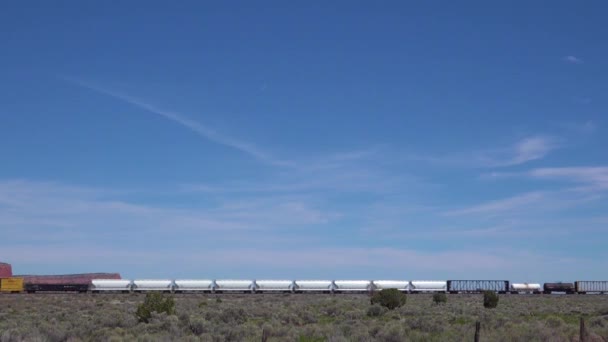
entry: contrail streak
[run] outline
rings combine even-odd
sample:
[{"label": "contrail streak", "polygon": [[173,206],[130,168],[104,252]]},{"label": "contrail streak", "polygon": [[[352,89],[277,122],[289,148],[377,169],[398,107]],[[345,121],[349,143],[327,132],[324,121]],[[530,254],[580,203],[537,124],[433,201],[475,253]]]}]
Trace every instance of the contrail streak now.
[{"label": "contrail streak", "polygon": [[175,112],[164,110],[132,96],[95,85],[71,77],[61,76],[61,79],[84,88],[115,98],[149,112],[162,116],[187,128],[212,142],[233,148],[245,153],[261,161],[278,166],[294,166],[291,162],[277,159],[248,142],[241,141],[237,139],[223,135],[198,122],[183,116]]}]

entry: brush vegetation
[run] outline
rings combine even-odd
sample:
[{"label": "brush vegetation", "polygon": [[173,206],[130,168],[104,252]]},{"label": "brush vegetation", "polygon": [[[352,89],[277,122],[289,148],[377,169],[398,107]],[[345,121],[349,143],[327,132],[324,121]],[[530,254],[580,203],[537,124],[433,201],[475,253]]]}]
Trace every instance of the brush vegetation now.
[{"label": "brush vegetation", "polygon": [[206,295],[196,294],[164,295],[162,299],[173,298],[174,310],[151,309],[147,322],[138,318],[138,308],[146,303],[146,294],[21,294],[17,295],[0,295],[0,342],[27,341],[72,342],[87,341],[261,341],[264,333],[268,342],[289,341],[361,342],[374,341],[473,341],[476,320],[481,322],[481,341],[578,341],[580,316],[585,318],[590,341],[608,340],[608,295],[501,295],[499,305],[491,310],[484,308],[484,295],[447,295],[448,301],[439,305],[434,303],[432,294],[407,295],[407,304],[391,310],[377,303],[371,306],[369,296],[361,294],[328,295],[318,294],[255,294]]}]

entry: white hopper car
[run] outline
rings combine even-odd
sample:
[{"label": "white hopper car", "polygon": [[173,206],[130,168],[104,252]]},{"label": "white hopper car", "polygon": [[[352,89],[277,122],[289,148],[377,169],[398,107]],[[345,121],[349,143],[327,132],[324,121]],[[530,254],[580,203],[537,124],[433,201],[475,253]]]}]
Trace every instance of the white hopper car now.
[{"label": "white hopper car", "polygon": [[372,282],[375,290],[392,289],[397,289],[400,291],[405,292],[409,291],[410,282],[406,280],[374,280]]},{"label": "white hopper car", "polygon": [[410,281],[410,291],[414,293],[423,292],[447,292],[447,281]]},{"label": "white hopper car", "polygon": [[294,291],[299,292],[333,292],[333,282],[330,280],[297,280],[293,283],[295,284]]},{"label": "white hopper car", "polygon": [[225,279],[227,280],[215,280],[215,288],[214,288],[216,292],[255,292],[255,284],[253,280],[231,280]]},{"label": "white hopper car", "polygon": [[176,293],[181,292],[213,292],[214,288],[214,280],[174,280],[174,290]]},{"label": "white hopper car", "polygon": [[138,292],[173,292],[173,280],[134,280],[132,287],[133,291]]},{"label": "white hopper car", "polygon": [[372,290],[372,281],[368,280],[334,280],[333,283],[333,290],[336,292],[368,292]]},{"label": "white hopper car", "polygon": [[290,280],[255,280],[255,292],[292,292],[294,288],[294,281]]},{"label": "white hopper car", "polygon": [[132,283],[130,280],[114,279],[94,279],[91,283],[91,291],[95,293],[96,292],[106,291],[115,292],[131,292]]}]

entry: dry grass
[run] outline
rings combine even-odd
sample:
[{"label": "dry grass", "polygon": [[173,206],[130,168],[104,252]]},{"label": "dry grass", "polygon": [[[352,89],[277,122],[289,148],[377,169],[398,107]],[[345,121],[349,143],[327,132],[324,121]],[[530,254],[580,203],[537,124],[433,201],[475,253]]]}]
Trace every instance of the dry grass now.
[{"label": "dry grass", "polygon": [[187,294],[175,295],[177,316],[154,315],[148,324],[138,322],[134,314],[138,304],[143,303],[144,295],[98,294],[44,294],[32,295],[0,295],[0,341],[134,341],[261,341],[263,329],[269,336],[268,341],[458,341],[473,339],[475,321],[481,321],[483,341],[578,341],[578,318],[585,317],[592,340],[608,341],[608,296],[577,295],[567,296],[544,296],[502,295],[496,309],[484,309],[482,295],[449,295],[447,303],[438,305],[433,303],[432,295],[409,295],[406,306],[376,315],[367,315],[370,305],[368,295],[201,295]]}]

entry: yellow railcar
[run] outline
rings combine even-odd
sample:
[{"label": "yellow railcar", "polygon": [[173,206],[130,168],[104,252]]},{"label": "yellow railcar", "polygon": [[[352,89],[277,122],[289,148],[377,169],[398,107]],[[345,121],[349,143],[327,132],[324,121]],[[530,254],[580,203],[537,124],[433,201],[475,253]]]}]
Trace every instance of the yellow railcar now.
[{"label": "yellow railcar", "polygon": [[3,293],[16,293],[23,292],[24,290],[24,278],[12,277],[10,278],[0,278],[0,292]]}]

